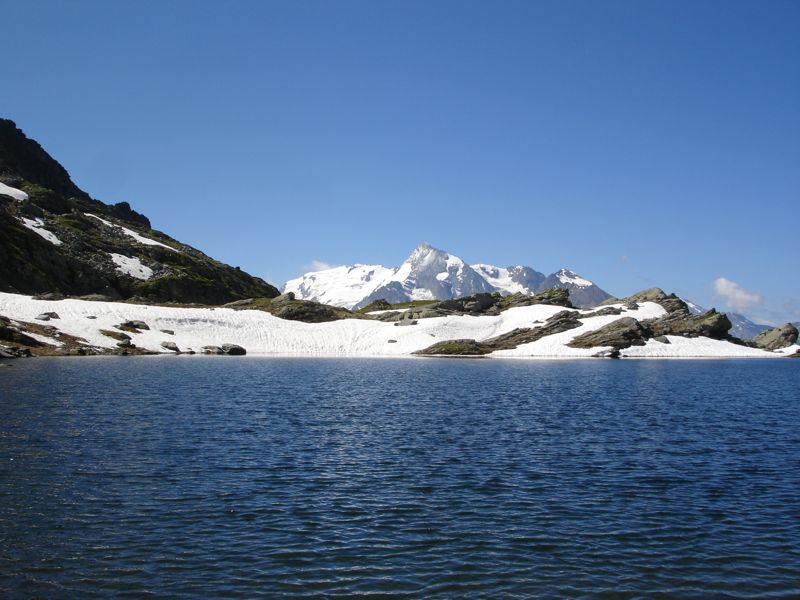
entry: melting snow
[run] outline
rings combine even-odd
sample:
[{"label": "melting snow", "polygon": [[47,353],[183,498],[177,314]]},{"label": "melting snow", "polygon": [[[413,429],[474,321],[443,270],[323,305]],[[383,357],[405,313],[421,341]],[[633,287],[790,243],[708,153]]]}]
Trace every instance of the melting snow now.
[{"label": "melting snow", "polygon": [[149,280],[153,275],[153,270],[145,265],[141,263],[140,259],[135,257],[129,257],[119,254],[113,253],[109,253],[116,266],[116,270],[120,272],[141,280]]},{"label": "melting snow", "polygon": [[108,227],[121,230],[126,235],[134,239],[143,245],[160,246],[176,252],[180,252],[179,250],[157,241],[143,236],[140,234],[130,229],[113,223],[90,213],[84,213],[86,216],[91,217],[100,221]]},{"label": "melting snow", "polygon": [[[218,308],[179,308],[78,300],[42,301],[19,295],[0,293],[0,313],[16,320],[31,321],[41,312],[56,311],[61,318],[55,323],[62,332],[86,339],[89,344],[113,349],[117,341],[99,333],[99,329],[110,329],[122,320],[144,320],[152,329],[131,335],[136,346],[163,352],[160,343],[166,340],[173,341],[183,350],[200,350],[201,346],[235,342],[245,347],[249,354],[320,355],[351,355],[355,356],[406,355],[444,340],[466,338],[484,340],[520,327],[534,327],[565,308],[556,306],[537,305],[510,309],[496,316],[450,316],[420,320],[416,326],[395,327],[392,323],[366,320],[345,320],[315,324],[283,320],[261,311]],[[773,357],[777,354],[704,338],[687,339],[670,337],[672,344],[651,343],[622,351],[627,356],[658,357]],[[497,352],[490,356],[545,357],[588,357],[603,349],[573,349],[563,345],[577,335],[599,327],[620,317],[607,316],[586,319],[581,327],[512,350]],[[663,314],[665,310],[656,303],[640,303],[640,310],[624,314],[635,318],[650,318]],[[175,336],[167,336],[158,329],[174,329]],[[86,319],[90,314],[97,319]]]},{"label": "melting snow", "polygon": [[44,222],[39,218],[34,219],[21,218],[19,219],[26,228],[30,229],[49,242],[55,245],[62,245],[63,243],[56,235],[44,228]]},{"label": "melting snow", "polygon": [[0,182],[0,195],[4,195],[9,196],[16,200],[21,201],[27,200],[29,198],[28,194],[16,188],[7,185]]}]

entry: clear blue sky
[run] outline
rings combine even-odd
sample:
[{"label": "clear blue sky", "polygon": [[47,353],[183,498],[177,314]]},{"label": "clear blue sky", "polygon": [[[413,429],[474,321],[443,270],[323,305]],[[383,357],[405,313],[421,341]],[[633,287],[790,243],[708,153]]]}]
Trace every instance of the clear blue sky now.
[{"label": "clear blue sky", "polygon": [[800,2],[596,1],[294,1],[143,2],[0,0],[4,46],[0,110],[65,165],[78,185],[105,202],[129,201],[159,228],[217,258],[278,283],[302,273],[311,262],[399,264],[419,241],[426,241],[472,262],[527,265],[548,273],[566,265],[619,296],[656,284],[708,306],[726,307],[726,298],[715,294],[714,281],[724,276],[740,288],[720,287],[745,314],[770,321],[800,320],[798,219],[800,194]]}]

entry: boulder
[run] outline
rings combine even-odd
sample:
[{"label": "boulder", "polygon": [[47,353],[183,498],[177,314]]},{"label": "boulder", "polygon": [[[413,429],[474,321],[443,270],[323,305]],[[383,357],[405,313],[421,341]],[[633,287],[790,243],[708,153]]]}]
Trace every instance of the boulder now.
[{"label": "boulder", "polygon": [[39,294],[33,296],[33,300],[57,301],[62,300],[66,297],[62,294],[57,292],[49,292],[45,293]]},{"label": "boulder", "polygon": [[46,313],[42,313],[35,317],[36,320],[47,321],[51,319],[60,319],[59,315],[55,312],[44,312]]},{"label": "boulder", "polygon": [[220,355],[224,354],[223,349],[217,346],[209,345],[201,347],[201,353],[206,354]]},{"label": "boulder", "polygon": [[10,346],[0,345],[0,358],[10,359],[15,358],[28,358],[32,356],[31,351],[27,348],[20,348],[16,346]]},{"label": "boulder", "polygon": [[378,320],[385,322],[392,322],[399,321],[403,319],[404,313],[400,311],[390,311],[392,312],[383,313],[374,317]]},{"label": "boulder", "polygon": [[85,301],[107,302],[111,302],[114,300],[112,297],[102,294],[87,294],[89,295],[78,296],[77,299]]},{"label": "boulder", "polygon": [[669,313],[680,311],[686,311],[688,314],[688,307],[684,301],[679,298],[674,294],[667,294],[660,288],[655,287],[640,291],[624,299],[611,298],[604,301],[599,305],[602,306],[613,304],[623,304],[631,310],[638,308],[638,303],[645,302],[655,302],[659,304]]},{"label": "boulder", "polygon": [[377,311],[391,310],[392,306],[389,302],[382,298],[372,302],[363,308],[359,309],[359,312],[367,313]]},{"label": "boulder", "polygon": [[160,329],[159,331],[168,335],[174,335],[174,330],[166,329]]},{"label": "boulder", "polygon": [[246,298],[248,299],[239,300],[227,303],[223,305],[223,307],[230,308],[240,308],[249,306],[254,304],[255,300],[254,298]]},{"label": "boulder", "polygon": [[163,349],[169,350],[173,352],[180,353],[180,350],[176,343],[171,341],[165,341],[160,344]]},{"label": "boulder", "polygon": [[0,340],[6,341],[25,346],[36,347],[44,346],[44,344],[20,331],[14,327],[5,325],[4,323],[0,322]]},{"label": "boulder", "polygon": [[415,355],[448,356],[480,356],[492,352],[491,348],[472,339],[458,339],[439,342],[421,351],[414,352]]},{"label": "boulder", "polygon": [[614,316],[622,314],[622,309],[616,307],[606,306],[606,307],[596,310],[592,312],[581,314],[579,318],[584,319],[602,316]]},{"label": "boulder", "polygon": [[726,315],[712,309],[702,315],[691,315],[688,311],[678,310],[656,319],[647,320],[642,323],[649,332],[649,337],[655,337],[669,335],[677,335],[685,337],[707,337],[719,340],[728,339],[728,333],[732,324]]},{"label": "boulder", "polygon": [[404,319],[394,323],[394,326],[410,326],[417,325],[418,321],[414,319]]},{"label": "boulder", "polygon": [[138,333],[142,330],[149,330],[150,328],[145,322],[138,320],[129,320],[114,326],[124,331],[128,331],[134,333]]},{"label": "boulder", "polygon": [[272,299],[272,304],[279,304],[293,301],[297,298],[293,292],[287,292],[276,297]]},{"label": "boulder", "polygon": [[221,346],[222,352],[228,355],[237,356],[246,355],[246,349],[236,344],[226,343]]},{"label": "boulder", "polygon": [[783,325],[763,332],[755,336],[751,341],[754,346],[767,350],[775,350],[788,347],[796,343],[798,339],[798,329],[789,322]]},{"label": "boulder", "polygon": [[617,350],[627,348],[633,345],[644,345],[649,333],[637,320],[630,317],[623,317],[594,331],[588,332],[573,339],[567,346],[586,349],[598,347],[609,346]]},{"label": "boulder", "polygon": [[[434,318],[439,317],[446,316],[444,313],[438,310],[424,307],[417,312],[413,312],[413,318],[419,319]],[[411,312],[406,314],[412,314]]]},{"label": "boulder", "polygon": [[100,329],[99,332],[103,335],[110,337],[119,341],[129,340],[131,339],[129,335],[120,331],[116,331]]}]

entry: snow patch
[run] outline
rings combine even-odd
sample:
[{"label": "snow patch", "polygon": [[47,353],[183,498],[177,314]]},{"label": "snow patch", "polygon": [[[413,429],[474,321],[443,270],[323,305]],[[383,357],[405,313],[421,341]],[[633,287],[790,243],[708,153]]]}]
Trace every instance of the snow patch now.
[{"label": "snow patch", "polygon": [[0,195],[5,195],[19,201],[23,201],[28,200],[29,197],[28,194],[16,188],[12,187],[0,182]]},{"label": "snow patch", "polygon": [[126,235],[132,238],[143,245],[156,246],[160,246],[175,252],[180,252],[179,250],[157,241],[143,236],[140,234],[130,229],[113,223],[90,213],[83,213],[87,216],[98,220],[110,228],[121,230]]},{"label": "snow patch", "polygon": [[108,253],[116,266],[116,270],[131,277],[142,280],[149,280],[153,275],[153,270],[142,263],[138,257],[128,257],[120,254],[112,253]]},{"label": "snow patch", "polygon": [[55,245],[62,245],[63,243],[55,234],[44,228],[44,223],[41,218],[31,219],[24,218],[19,218],[19,219],[25,227],[36,233],[49,242]]}]

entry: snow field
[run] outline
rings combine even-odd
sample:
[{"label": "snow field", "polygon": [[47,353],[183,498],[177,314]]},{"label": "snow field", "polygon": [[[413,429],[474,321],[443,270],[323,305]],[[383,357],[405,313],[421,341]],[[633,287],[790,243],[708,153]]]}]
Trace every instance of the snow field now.
[{"label": "snow field", "polygon": [[[466,338],[485,340],[521,327],[540,327],[548,318],[565,309],[561,307],[541,305],[512,308],[497,316],[451,316],[420,320],[415,326],[396,326],[392,323],[354,319],[315,324],[284,320],[261,311],[218,308],[179,308],[78,300],[44,301],[16,294],[0,293],[0,314],[15,320],[34,322],[39,313],[54,311],[61,319],[48,322],[65,333],[83,338],[91,345],[113,349],[117,341],[99,333],[100,329],[113,330],[115,324],[128,320],[142,320],[150,326],[151,330],[131,335],[134,345],[150,350],[169,353],[160,347],[162,341],[174,341],[181,350],[200,350],[204,345],[239,344],[255,355],[336,356],[388,356],[407,355],[441,341]],[[605,348],[575,349],[564,346],[573,338],[625,316],[641,319],[659,317],[665,310],[656,303],[642,303],[637,311],[626,311],[621,315],[588,318],[581,327],[509,350],[495,352],[489,356],[543,358],[580,358],[592,356]],[[671,344],[663,344],[653,341],[642,347],[632,347],[622,352],[626,357],[769,357],[777,354],[703,338],[689,339],[670,336]],[[175,335],[163,334],[159,329],[174,330]]]}]

